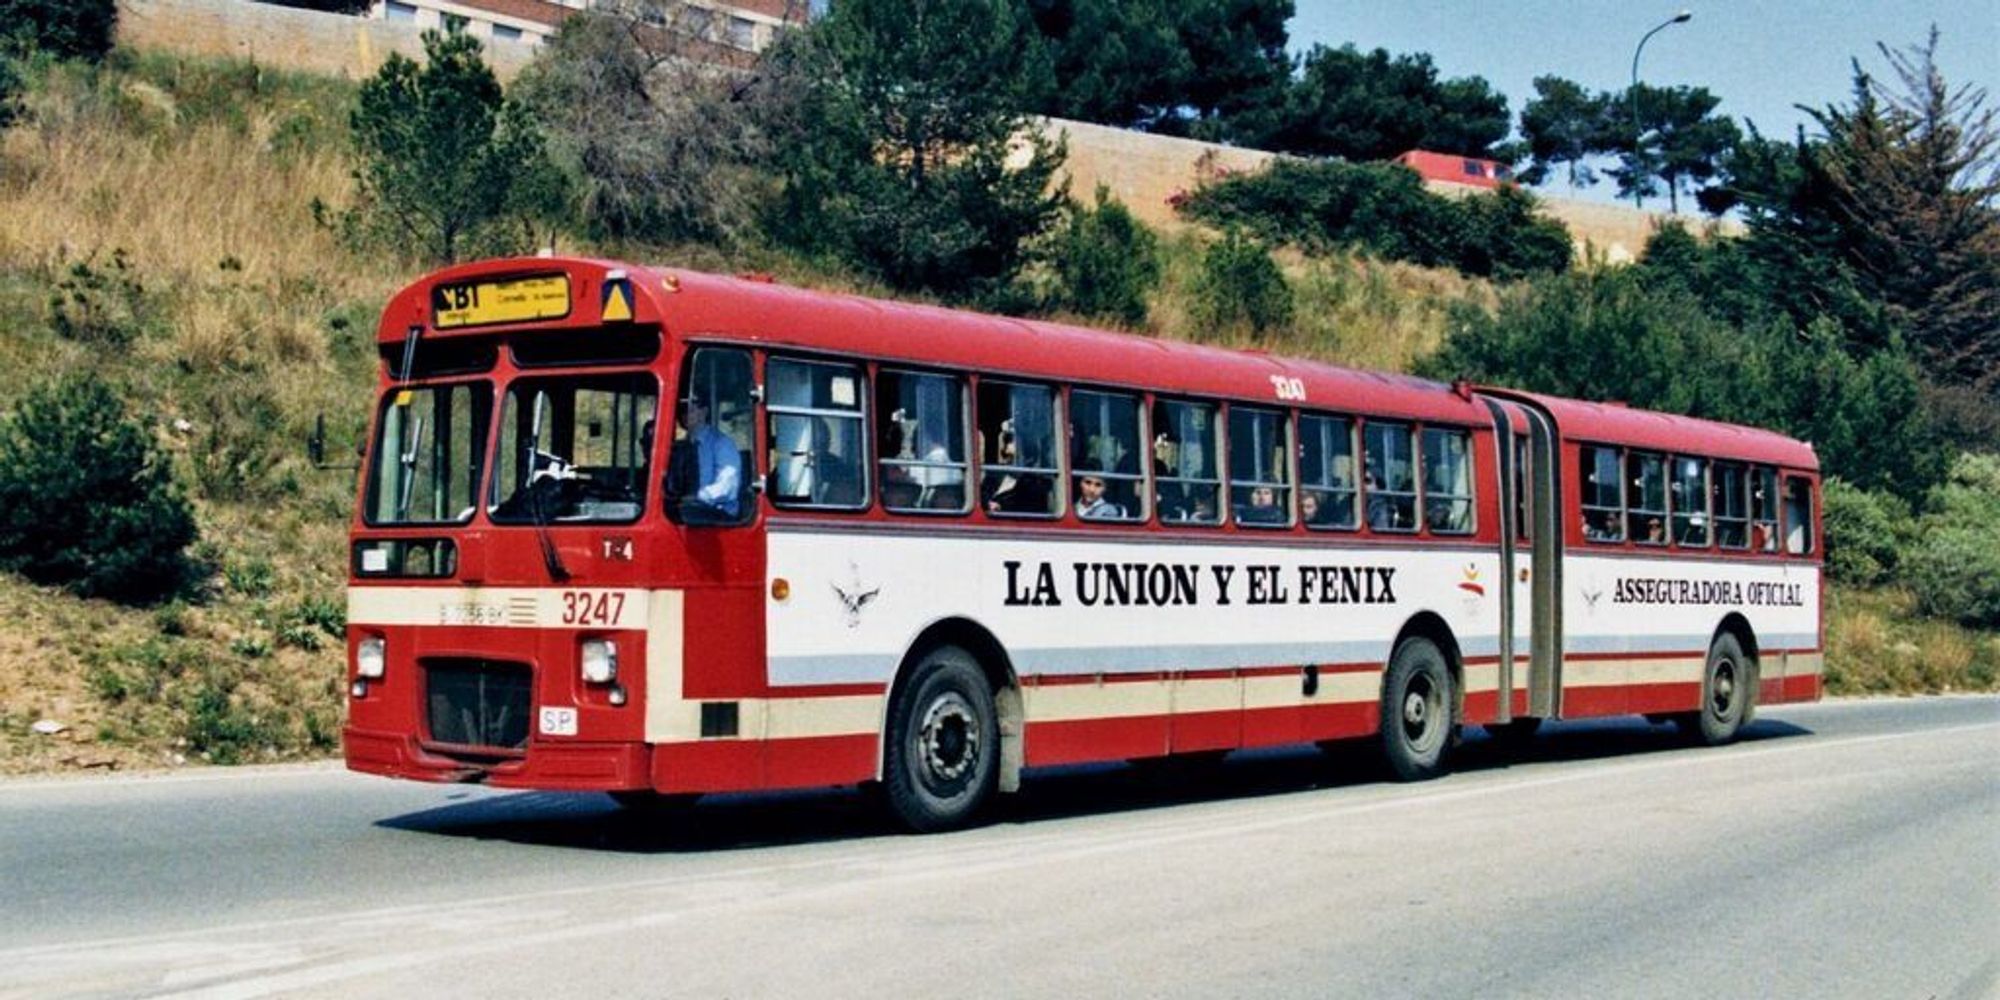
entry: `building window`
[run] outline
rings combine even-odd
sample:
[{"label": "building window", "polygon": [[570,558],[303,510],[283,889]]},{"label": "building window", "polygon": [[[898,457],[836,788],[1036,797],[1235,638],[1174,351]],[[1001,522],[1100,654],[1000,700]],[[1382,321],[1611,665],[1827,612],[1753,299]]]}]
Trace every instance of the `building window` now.
[{"label": "building window", "polygon": [[519,41],[522,37],[523,33],[521,29],[495,23],[492,27],[492,37],[497,41]]},{"label": "building window", "polygon": [[745,49],[753,49],[755,45],[755,22],[745,18],[737,17],[731,17],[728,24],[727,35],[727,42],[732,46]]},{"label": "building window", "polygon": [[418,9],[414,6],[409,4],[396,2],[396,0],[386,0],[384,7],[384,19],[391,21],[402,21],[413,22],[417,20]]}]

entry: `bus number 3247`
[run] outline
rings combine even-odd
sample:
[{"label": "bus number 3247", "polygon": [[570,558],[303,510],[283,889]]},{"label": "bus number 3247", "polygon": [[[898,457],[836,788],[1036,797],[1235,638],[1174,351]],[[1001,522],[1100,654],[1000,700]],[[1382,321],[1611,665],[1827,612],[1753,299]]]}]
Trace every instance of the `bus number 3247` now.
[{"label": "bus number 3247", "polygon": [[565,591],[562,596],[563,604],[562,624],[567,625],[585,625],[614,626],[621,620],[626,595],[616,592]]}]

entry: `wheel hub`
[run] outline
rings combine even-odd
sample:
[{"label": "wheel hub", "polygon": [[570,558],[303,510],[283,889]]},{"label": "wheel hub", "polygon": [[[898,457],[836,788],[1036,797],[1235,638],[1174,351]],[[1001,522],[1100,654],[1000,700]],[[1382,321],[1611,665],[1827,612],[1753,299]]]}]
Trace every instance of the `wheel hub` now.
[{"label": "wheel hub", "polygon": [[920,750],[927,771],[935,780],[949,782],[961,778],[969,772],[979,757],[980,738],[971,707],[961,696],[954,693],[938,698],[925,713],[918,734]]},{"label": "wheel hub", "polygon": [[1711,709],[1719,717],[1726,717],[1733,708],[1736,692],[1736,683],[1733,664],[1725,661],[1717,665],[1712,685]]}]

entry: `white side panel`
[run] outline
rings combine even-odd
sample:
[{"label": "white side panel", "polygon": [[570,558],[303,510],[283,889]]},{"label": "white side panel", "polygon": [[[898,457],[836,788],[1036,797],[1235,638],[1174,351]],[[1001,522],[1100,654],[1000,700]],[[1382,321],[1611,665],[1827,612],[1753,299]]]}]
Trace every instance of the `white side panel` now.
[{"label": "white side panel", "polygon": [[1819,647],[1819,568],[1806,564],[1770,564],[1740,561],[1591,557],[1587,551],[1572,551],[1564,562],[1564,650],[1569,655],[1652,654],[1671,652],[1705,652],[1720,620],[1733,611],[1747,618],[1762,650],[1811,649]]},{"label": "white side panel", "polygon": [[[965,617],[993,631],[1022,675],[1080,675],[1384,661],[1396,632],[1412,615],[1427,609],[1445,618],[1469,657],[1492,656],[1498,649],[1498,555],[1471,551],[1413,552],[1377,548],[1133,543],[1094,539],[922,537],[884,533],[772,530],[769,543],[769,573],[790,585],[787,600],[767,598],[769,673],[773,685],[887,683],[911,642],[928,626],[947,617]],[[1111,575],[1129,584],[1121,600]]]}]

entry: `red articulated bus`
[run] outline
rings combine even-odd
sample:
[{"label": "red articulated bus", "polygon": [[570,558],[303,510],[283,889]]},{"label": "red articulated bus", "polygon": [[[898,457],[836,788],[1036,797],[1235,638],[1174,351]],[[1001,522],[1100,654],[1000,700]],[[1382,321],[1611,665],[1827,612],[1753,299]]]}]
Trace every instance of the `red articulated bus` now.
[{"label": "red articulated bus", "polygon": [[1629,409],[1062,326],[787,288],[759,280],[585,259],[525,258],[471,263],[427,276],[394,296],[379,325],[383,372],[352,534],[346,758],[351,769],[409,779],[608,792],[633,803],[710,793],[880,782],[897,817],[920,831],[963,825],[1030,767],[1356,738],[1374,739],[1399,778],[1437,775],[1459,725],[1522,737],[1543,720],[1644,713],[1712,744],[1731,740],[1758,705],[1819,697],[1822,642],[1817,461],[1810,446],[1770,432]]}]

